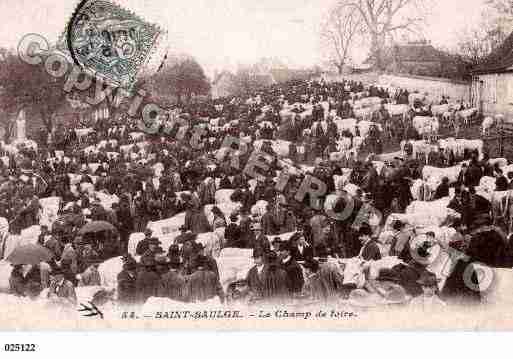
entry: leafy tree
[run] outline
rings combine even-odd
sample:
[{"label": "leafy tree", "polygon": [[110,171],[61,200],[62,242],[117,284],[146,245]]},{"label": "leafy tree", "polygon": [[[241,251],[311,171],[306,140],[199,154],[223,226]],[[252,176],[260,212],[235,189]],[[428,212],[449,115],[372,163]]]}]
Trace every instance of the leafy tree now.
[{"label": "leafy tree", "polygon": [[209,93],[210,89],[210,84],[201,66],[192,58],[187,58],[171,66],[164,66],[161,71],[152,76],[150,80],[154,92],[173,95],[177,97],[179,103],[185,95],[189,102],[193,95],[205,95]]}]

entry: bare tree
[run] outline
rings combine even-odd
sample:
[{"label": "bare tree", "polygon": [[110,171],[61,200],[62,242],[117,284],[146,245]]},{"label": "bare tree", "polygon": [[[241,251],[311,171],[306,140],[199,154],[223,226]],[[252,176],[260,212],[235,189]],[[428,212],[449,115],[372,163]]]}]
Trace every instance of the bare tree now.
[{"label": "bare tree", "polygon": [[476,64],[484,60],[487,56],[504,42],[511,32],[513,25],[513,0],[486,0],[486,6],[482,12],[480,21],[475,25],[461,33],[457,46],[458,53],[474,64]]},{"label": "bare tree", "polygon": [[426,12],[426,1],[420,0],[342,0],[341,4],[351,7],[358,11],[364,23],[366,32],[370,39],[371,53],[375,67],[380,70],[383,70],[385,66],[383,59],[386,41],[394,36],[394,34],[400,31],[408,31],[413,32],[419,29],[418,27],[424,20]]},{"label": "bare tree", "polygon": [[356,9],[343,4],[338,4],[331,10],[327,19],[324,23],[321,32],[321,40],[325,48],[327,48],[329,55],[329,63],[337,68],[339,74],[342,74],[343,68],[351,60],[351,52],[357,36],[362,33],[362,19],[359,13]]},{"label": "bare tree", "polygon": [[457,49],[458,53],[473,64],[477,64],[481,62],[492,50],[492,45],[489,40],[487,32],[476,28],[472,29],[468,29],[459,36],[459,40],[457,44]]},{"label": "bare tree", "polygon": [[487,41],[491,42],[492,50],[501,45],[510,34],[513,27],[513,0],[487,0],[486,3],[487,7],[482,14],[482,23],[480,27],[486,31]]}]

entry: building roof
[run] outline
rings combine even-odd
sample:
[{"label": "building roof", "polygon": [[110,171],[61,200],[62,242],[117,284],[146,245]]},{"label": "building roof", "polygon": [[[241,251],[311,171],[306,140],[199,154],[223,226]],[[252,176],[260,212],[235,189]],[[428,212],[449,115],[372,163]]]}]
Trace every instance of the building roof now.
[{"label": "building roof", "polygon": [[[440,62],[451,58],[451,55],[443,51],[437,49],[428,42],[424,41],[419,41],[417,42],[411,42],[403,44],[398,44],[384,48],[383,55],[387,62],[391,63],[392,61],[403,62]],[[366,66],[374,64],[374,58],[372,54],[367,58],[365,59],[362,65]]]},{"label": "building roof", "polygon": [[479,64],[472,68],[471,72],[476,73],[491,73],[502,72],[513,66],[513,33],[511,33],[505,41],[489,55]]},{"label": "building roof", "polygon": [[413,62],[417,61],[422,62],[438,62],[445,58],[449,57],[445,52],[438,50],[429,44],[410,44],[412,43],[404,45],[398,45],[394,46],[393,51],[393,56],[398,60],[402,62]]}]

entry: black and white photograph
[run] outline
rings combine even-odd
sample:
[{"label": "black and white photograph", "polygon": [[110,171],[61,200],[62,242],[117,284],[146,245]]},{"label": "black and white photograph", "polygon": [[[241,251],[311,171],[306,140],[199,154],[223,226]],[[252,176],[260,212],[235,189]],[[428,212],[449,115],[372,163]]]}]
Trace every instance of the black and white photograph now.
[{"label": "black and white photograph", "polygon": [[[0,0],[0,330],[166,330],[185,329],[228,330],[513,330],[513,2],[508,0],[210,0],[173,1],[115,0]],[[5,344],[4,351],[34,351],[30,344]]]}]

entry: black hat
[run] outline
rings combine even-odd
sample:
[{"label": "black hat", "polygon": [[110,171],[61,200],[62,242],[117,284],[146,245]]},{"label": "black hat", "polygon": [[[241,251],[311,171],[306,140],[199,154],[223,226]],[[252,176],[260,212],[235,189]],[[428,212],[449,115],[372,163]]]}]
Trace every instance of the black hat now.
[{"label": "black hat", "polygon": [[366,236],[364,235],[370,236],[372,235],[372,231],[371,227],[367,224],[363,224],[360,228],[358,233],[360,237],[361,236]]},{"label": "black hat", "polygon": [[316,246],[315,251],[316,255],[321,258],[325,258],[328,257],[328,250],[325,244],[318,244],[320,245]]},{"label": "black hat", "polygon": [[430,287],[437,286],[438,282],[438,280],[434,274],[423,274],[416,282],[419,284],[426,287]]},{"label": "black hat", "polygon": [[62,267],[54,267],[51,272],[51,274],[52,276],[57,275],[63,275],[65,272]]},{"label": "black hat", "polygon": [[253,258],[259,258],[264,256],[264,252],[259,248],[255,248],[253,251]]},{"label": "black hat", "polygon": [[164,255],[157,255],[155,258],[155,263],[158,265],[168,265],[169,263],[170,262],[168,257]]},{"label": "black hat", "polygon": [[207,257],[203,255],[198,255],[196,258],[196,267],[202,267],[206,266],[207,262]]},{"label": "black hat", "polygon": [[181,261],[180,257],[176,255],[171,255],[173,256],[169,256],[169,264],[171,268],[176,268],[180,267],[181,263]]},{"label": "black hat", "polygon": [[152,244],[159,245],[161,244],[161,242],[158,238],[154,237],[152,237],[148,240],[148,244]]},{"label": "black hat", "polygon": [[280,241],[279,246],[279,250],[282,251],[287,251],[291,252],[291,248],[292,250],[290,243],[287,241]]},{"label": "black hat", "polygon": [[171,245],[170,246],[168,252],[169,255],[176,254],[178,254],[180,251],[179,246],[177,244],[173,244]]},{"label": "black hat", "polygon": [[404,227],[404,223],[403,222],[399,220],[396,220],[394,221],[392,226],[394,230],[400,230]]},{"label": "black hat", "polygon": [[314,259],[308,259],[304,262],[303,266],[313,272],[317,272],[319,268],[319,262]]},{"label": "black hat", "polygon": [[126,270],[136,270],[137,266],[137,263],[134,261],[128,261],[123,264],[123,269]]},{"label": "black hat", "polygon": [[278,260],[278,256],[276,252],[272,251],[267,254],[267,261],[269,264],[273,264],[277,262]]}]

